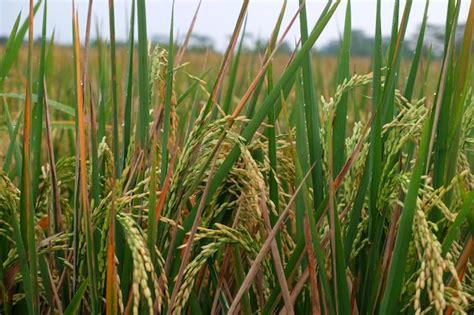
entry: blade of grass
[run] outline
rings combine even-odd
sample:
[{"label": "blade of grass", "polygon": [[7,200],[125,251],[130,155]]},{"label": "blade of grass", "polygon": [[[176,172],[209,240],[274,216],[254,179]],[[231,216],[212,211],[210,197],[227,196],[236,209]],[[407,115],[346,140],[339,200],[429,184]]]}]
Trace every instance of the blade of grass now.
[{"label": "blade of grass", "polygon": [[[451,20],[447,22],[451,27],[450,32],[446,34],[447,43],[441,68],[441,72],[438,82],[435,100],[436,110],[432,113],[432,117],[434,128],[431,135],[428,157],[427,168],[430,166],[431,158],[431,153],[433,150],[433,188],[439,188],[445,184],[446,176],[448,145],[448,136],[450,125],[450,116],[452,111],[453,103],[454,78],[455,38],[456,27],[460,10],[460,3],[458,2],[453,11],[454,15]],[[436,208],[430,213],[429,220],[436,220],[440,218],[440,211]],[[445,196],[445,199],[450,197]]]},{"label": "blade of grass", "polygon": [[[12,51],[12,47],[15,42],[15,38],[16,38],[20,22],[21,16],[21,11],[17,16],[17,17],[13,25],[4,48],[4,54],[0,64],[0,88],[4,87],[3,86],[4,79],[7,74],[8,70],[5,70],[6,66],[5,66],[7,58],[11,59],[11,57],[14,53],[10,51]],[[24,38],[24,34],[23,32],[23,36]]]},{"label": "blade of grass", "polygon": [[[55,302],[53,300],[52,286],[51,288],[52,279],[49,276],[48,267],[46,261],[45,255],[39,255],[38,260],[39,269],[39,273],[41,276],[47,303],[52,306],[54,306]],[[58,313],[59,315],[59,310]]]},{"label": "blade of grass", "polygon": [[458,3],[454,0],[448,0],[447,5],[447,10],[445,26],[444,51],[446,52],[448,48],[449,44],[450,36],[453,25],[458,22],[456,22],[456,13],[457,9],[456,8],[456,3]]},{"label": "blade of grass", "polygon": [[[472,43],[474,28],[474,1],[471,0],[468,16],[465,27],[463,40],[459,60],[456,65],[455,74],[455,79],[453,99],[453,105],[450,117],[448,133],[448,141],[449,145],[448,150],[448,165],[446,183],[449,183],[456,174],[457,170],[457,158],[459,154],[460,148],[461,129],[463,112],[468,103],[466,102],[466,98],[471,83],[472,85],[472,78],[470,78],[470,64],[472,48]],[[447,204],[451,204],[452,194],[451,192],[447,195],[446,202]]]},{"label": "blade of grass", "polygon": [[[305,248],[312,247],[308,252],[308,264],[311,261],[310,252],[314,253],[318,266],[325,266],[325,259],[316,225],[316,220],[313,214],[308,193],[309,184],[307,184],[300,194],[300,198],[296,199],[297,205],[297,211],[298,215],[296,225],[298,242],[302,244],[304,239]],[[309,170],[309,165],[307,160],[308,154],[307,132],[304,117],[305,113],[303,99],[301,99],[297,108],[297,123],[296,127],[297,131],[296,138],[297,150],[298,154],[296,159],[297,163],[297,176],[296,184],[299,184],[303,178],[303,174]],[[335,312],[335,309],[330,284],[325,271],[320,270],[319,274],[322,287],[323,301],[331,312]],[[297,91],[300,91],[301,97],[304,96],[304,81],[298,79]],[[305,223],[306,219],[309,229],[309,235],[305,235]],[[314,283],[310,294],[314,295]],[[290,260],[287,267],[292,266],[292,261]],[[316,273],[316,269],[310,273]],[[293,257],[297,257],[297,255],[293,254]],[[292,268],[286,270],[292,271]],[[296,254],[298,252],[295,248]]]},{"label": "blade of grass", "polygon": [[32,122],[32,139],[31,137],[32,168],[31,172],[32,176],[32,200],[36,200],[37,193],[40,179],[41,171],[42,136],[43,126],[43,114],[44,92],[44,86],[42,83],[45,77],[46,55],[46,44],[47,36],[46,38],[47,16],[47,0],[44,0],[43,11],[42,31],[41,40],[40,59],[37,89],[37,101],[33,107]]},{"label": "blade of grass", "polygon": [[20,127],[23,114],[23,111],[20,111],[17,118],[15,126],[13,127],[11,116],[7,105],[4,101],[4,109],[6,120],[10,141],[2,168],[5,173],[8,173],[11,164],[12,156],[13,154],[15,158],[15,167],[17,174],[21,174],[22,161],[22,157],[17,142],[17,138]]},{"label": "blade of grass", "polygon": [[90,301],[93,314],[98,312],[98,303],[97,280],[94,243],[94,239],[91,214],[91,210],[89,206],[87,172],[86,162],[87,156],[86,141],[85,112],[83,96],[83,90],[81,82],[81,72],[79,31],[78,22],[78,17],[77,12],[73,9],[73,23],[74,45],[74,54],[76,81],[77,113],[78,136],[79,150],[79,173],[80,195],[80,201],[85,224],[84,224],[86,240],[87,254],[87,264],[90,292]]},{"label": "blade of grass", "polygon": [[404,280],[404,273],[410,240],[412,235],[412,225],[414,214],[416,210],[416,204],[418,196],[418,192],[421,182],[421,178],[424,172],[428,154],[429,142],[432,126],[432,121],[427,119],[424,124],[416,162],[410,180],[402,211],[400,216],[399,223],[395,245],[392,256],[393,258],[391,262],[387,280],[387,285],[384,291],[379,314],[395,314],[397,309]]},{"label": "blade of grass", "polygon": [[195,81],[177,98],[176,105],[176,107],[180,107],[178,106],[183,103],[186,98],[191,95],[195,95],[198,87],[201,86],[204,82],[204,80],[208,75],[211,69],[212,68],[208,68],[200,77],[193,77],[195,76],[189,77]]},{"label": "blade of grass", "polygon": [[[389,60],[385,83],[381,94],[373,97],[373,102],[375,102],[376,116],[382,116],[376,119],[373,137],[371,140],[370,155],[372,166],[371,170],[373,174],[369,194],[369,240],[370,246],[366,271],[363,284],[363,292],[362,313],[366,312],[373,313],[375,307],[380,286],[381,277],[380,258],[383,234],[383,225],[385,218],[378,205],[379,193],[382,177],[383,163],[384,156],[383,151],[384,139],[382,137],[382,124],[392,120],[395,112],[394,101],[395,94],[402,53],[402,49],[412,5],[412,0],[408,0],[405,5],[400,25],[395,37],[391,38],[391,50],[389,56]],[[381,31],[379,16],[377,17],[376,33]],[[377,46],[381,45],[381,37],[380,33],[375,37],[379,36]],[[374,65],[374,71],[379,71],[375,67],[381,65],[378,59],[378,65]],[[374,85],[376,83],[374,74]],[[397,4],[395,11],[398,11]]]},{"label": "blade of grass", "polygon": [[433,54],[432,44],[429,45],[428,51],[425,58],[421,60],[423,60],[424,61],[423,66],[425,67],[423,75],[420,79],[421,83],[421,87],[419,93],[419,98],[422,98],[425,94],[429,81],[425,79],[429,77],[430,72],[430,68],[432,60]]},{"label": "blade of grass", "polygon": [[[99,96],[98,123],[97,138],[101,141],[105,137],[105,133],[107,117],[106,111],[108,90],[108,82],[106,72],[106,60],[105,53],[103,47],[103,42],[98,34],[97,47],[98,53],[99,75],[99,86],[100,84],[99,92]],[[99,33],[99,31],[96,32]]]},{"label": "blade of grass", "polygon": [[112,103],[112,124],[113,128],[112,137],[112,149],[114,158],[115,172],[117,177],[120,177],[121,172],[120,149],[119,145],[118,108],[117,83],[116,56],[115,33],[115,19],[114,0],[109,0],[108,4],[110,39],[110,49],[111,71],[111,81]]},{"label": "blade of grass", "polygon": [[239,63],[241,55],[244,38],[245,38],[247,22],[247,17],[246,19],[243,28],[241,37],[237,51],[232,61],[231,72],[230,70],[228,84],[222,108],[224,113],[229,114],[231,109],[232,100],[234,95],[234,90],[237,77],[237,73],[239,68]]},{"label": "blade of grass", "polygon": [[33,84],[33,17],[33,0],[29,0],[29,17],[28,21],[29,25],[28,30],[28,55],[26,93],[25,108],[24,107],[23,140],[22,173],[21,178],[20,211],[21,237],[25,243],[25,247],[27,255],[27,260],[29,268],[29,283],[31,297],[29,302],[31,303],[30,310],[33,314],[39,314],[38,286],[37,271],[36,243],[35,232],[35,210],[33,206],[32,193],[31,189],[30,150],[31,124],[31,96]]},{"label": "blade of grass", "polygon": [[[307,184],[297,195],[295,202],[295,231],[296,239],[301,240],[304,236],[305,240],[305,247],[307,255],[307,261],[302,261],[303,269],[305,265],[310,266],[310,279],[312,307],[314,314],[314,309],[319,302],[319,295],[315,289],[317,286],[317,266],[315,260],[315,251],[313,247],[314,241],[312,238],[309,223],[308,210],[310,203],[308,200],[308,193],[307,188]],[[303,175],[303,170],[308,170],[309,166],[307,157],[309,156],[307,138],[305,125],[302,74],[298,71],[295,87],[296,93],[295,106],[292,111],[294,115],[294,120],[291,124],[286,116],[286,105],[283,109],[287,124],[293,126],[296,130],[294,140],[291,134],[289,134],[289,141],[295,143],[295,150],[292,151],[296,166],[295,186],[301,183]],[[270,308],[275,304],[275,297],[277,290],[273,290],[274,293],[272,294],[265,305],[264,312],[269,312]],[[285,269],[285,276],[290,277],[288,273],[288,269]],[[291,259],[287,264],[291,264]],[[323,295],[320,300],[323,301]]]},{"label": "blade of grass", "polygon": [[[270,168],[268,174],[268,180],[270,200],[271,200],[277,212],[279,211],[279,198],[278,185],[276,175],[278,173],[277,158],[277,149],[276,128],[277,118],[273,107],[269,110],[268,117],[268,122],[270,126],[267,128],[268,146],[268,157],[270,161]],[[286,7],[287,1],[284,0],[277,23],[278,29],[276,28],[271,40],[270,40],[267,51],[272,51],[275,49],[275,45],[277,38],[279,29]],[[268,94],[273,88],[273,67],[271,61],[267,69],[266,78],[267,76]],[[277,216],[272,210],[269,214],[271,226],[277,221]],[[288,312],[292,311],[288,307],[292,305],[289,296],[288,291],[285,298],[285,303]],[[240,58],[241,48],[245,33],[245,26],[238,52],[236,58],[236,62]],[[281,240],[279,236],[276,237],[277,241],[278,249],[281,250]],[[280,262],[275,262],[275,269],[277,266]]]},{"label": "blade of grass", "polygon": [[[372,111],[375,115],[375,120],[370,135],[369,162],[369,167],[364,171],[370,173],[369,188],[368,195],[369,201],[368,205],[369,221],[369,237],[375,233],[372,231],[377,221],[380,221],[380,216],[377,210],[377,201],[382,169],[382,113],[383,109],[381,100],[382,96],[382,67],[383,59],[381,25],[381,1],[377,0],[377,6],[374,47],[373,68],[372,99]],[[362,287],[360,299],[362,313],[367,312],[371,283]],[[367,268],[365,272],[364,281],[367,283],[371,281],[372,274],[368,273],[374,271]]]},{"label": "blade of grass", "polygon": [[461,209],[458,213],[455,220],[451,225],[443,241],[442,246],[442,252],[443,256],[447,254],[452,245],[455,240],[460,227],[467,217],[470,210],[472,213],[472,209],[474,205],[474,190],[471,190],[463,199],[463,205]]},{"label": "blade of grass", "polygon": [[[156,137],[153,137],[150,155],[151,167],[150,173],[149,190],[149,199],[148,203],[149,207],[148,212],[148,229],[147,238],[148,246],[150,253],[151,253],[155,253],[154,248],[157,241],[157,225],[158,221],[156,219],[156,191],[157,187],[156,182],[157,162],[156,145]],[[160,199],[162,197],[160,194]],[[152,254],[153,258],[154,254]]]},{"label": "blade of grass", "polygon": [[[95,207],[99,205],[100,201],[101,188],[100,176],[101,178],[101,168],[99,164],[99,158],[96,121],[96,117],[94,107],[92,95],[92,88],[89,83],[89,107],[88,118],[90,122],[91,126],[90,125],[91,130],[89,140],[90,147],[91,172],[91,202]],[[83,77],[86,78],[86,75]]]},{"label": "blade of grass", "polygon": [[334,292],[336,308],[336,313],[347,314],[351,314],[350,301],[350,297],[346,278],[346,265],[344,257],[343,244],[342,244],[339,218],[337,209],[335,205],[335,189],[333,180],[334,176],[333,153],[334,155],[333,130],[334,124],[336,118],[333,113],[329,125],[327,138],[328,146],[328,176],[330,180],[328,193],[329,199],[329,229],[331,248],[333,272],[334,284]]},{"label": "blade of grass", "polygon": [[[409,101],[413,100],[412,99],[419,67],[420,67],[420,61],[422,54],[424,50],[424,40],[427,22],[428,18],[429,0],[426,0],[423,17],[417,42],[413,59],[411,65],[409,73],[404,89],[404,97]],[[414,148],[414,144],[410,143],[408,146],[407,151],[408,160],[412,159]],[[420,99],[424,94],[424,87],[426,83],[421,76],[422,86],[420,90]],[[405,164],[408,168],[409,163]]]},{"label": "blade of grass", "polygon": [[79,309],[87,288],[89,284],[89,280],[86,278],[82,284],[79,287],[75,293],[72,299],[67,307],[64,312],[64,315],[76,315]]},{"label": "blade of grass", "polygon": [[345,253],[345,260],[349,263],[351,254],[353,249],[353,245],[356,235],[359,222],[360,224],[361,214],[362,208],[363,208],[370,180],[370,161],[367,159],[364,169],[361,181],[359,186],[357,192],[352,208],[351,218],[347,228],[346,235],[344,243]]},{"label": "blade of grass", "polygon": [[[332,141],[334,146],[334,174],[338,174],[340,171],[345,161],[345,143],[347,119],[348,95],[346,92],[342,97],[336,109],[334,124],[334,129],[338,132],[334,132]],[[342,84],[344,81],[349,79],[349,66],[350,58],[351,36],[352,31],[351,20],[351,3],[350,0],[347,3],[344,28],[344,33],[339,61],[339,63],[336,80],[338,85]]]},{"label": "blade of grass", "polygon": [[419,66],[420,64],[420,59],[423,52],[424,39],[426,28],[428,16],[428,12],[430,1],[426,0],[423,16],[422,22],[420,28],[414,55],[407,80],[405,85],[404,92],[404,97],[410,101],[412,97]]},{"label": "blade of grass", "polygon": [[136,143],[143,151],[145,148],[148,131],[149,115],[148,111],[149,105],[149,91],[148,68],[148,47],[147,36],[146,13],[146,7],[145,0],[137,0],[137,10],[138,32],[138,77],[139,87],[138,85],[140,105],[138,112],[138,117],[136,126],[137,128],[136,135],[137,139]]},{"label": "blade of grass", "polygon": [[54,202],[53,204],[54,210],[54,227],[53,232],[58,233],[63,230],[62,227],[62,212],[60,198],[60,194],[57,177],[55,156],[54,154],[52,138],[51,131],[51,126],[49,114],[49,105],[48,103],[46,82],[44,79],[43,84],[43,88],[45,93],[44,102],[45,123],[46,129],[46,139],[48,151],[48,155],[51,175],[51,180],[52,194]]},{"label": "blade of grass", "polygon": [[[270,244],[270,248],[278,280],[284,301],[287,314],[294,314],[293,305],[291,300],[287,282],[284,272],[280,254],[277,244],[274,238]],[[267,232],[267,233],[271,233],[271,224],[270,220],[269,211],[266,205],[266,201],[263,199],[266,194],[265,189],[262,184],[260,188],[261,194],[260,202],[260,206],[262,213]]]},{"label": "blade of grass", "polygon": [[[75,116],[75,109],[72,107],[63,103],[62,103],[49,99],[48,101],[49,105],[51,108],[66,114],[72,118],[76,117]],[[8,99],[12,99],[24,101],[26,100],[26,95],[22,94],[14,93],[0,93],[0,96]],[[31,100],[34,104],[34,102],[38,102],[38,95],[36,94],[31,94]]]},{"label": "blade of grass", "polygon": [[[321,144],[320,135],[319,107],[314,88],[315,85],[313,79],[311,61],[311,53],[309,49],[308,52],[301,57],[301,65],[303,73],[303,88],[305,108],[306,127],[309,150],[310,165],[315,164],[311,176],[313,191],[313,198],[314,208],[317,209],[323,199],[324,189],[322,165],[321,157],[323,152]],[[302,49],[311,41],[308,36],[306,10],[306,6],[304,0],[300,0],[301,9],[300,16],[300,29]],[[330,11],[327,13],[322,12],[319,22],[326,17],[330,17]],[[337,6],[339,1],[334,5]],[[295,62],[298,57],[295,57]]]},{"label": "blade of grass", "polygon": [[[394,113],[394,104],[393,100],[398,78],[398,74],[400,69],[400,63],[402,55],[402,49],[407,27],[413,1],[414,0],[408,0],[405,4],[404,10],[399,28],[397,32],[392,31],[393,35],[397,36],[391,38],[391,49],[387,66],[388,66],[387,71],[385,84],[382,98],[383,106],[383,112],[384,122],[390,121],[393,117]],[[395,11],[398,12],[398,0],[396,0],[396,7]],[[393,27],[397,27],[397,25],[393,24]],[[397,17],[398,13],[396,13]]]},{"label": "blade of grass", "polygon": [[128,46],[128,60],[126,85],[125,104],[124,116],[123,139],[123,156],[122,161],[123,163],[122,168],[125,168],[127,160],[127,156],[131,139],[132,121],[132,108],[133,86],[134,47],[135,19],[135,1],[132,1],[132,4],[130,16],[129,37]]},{"label": "blade of grass", "polygon": [[399,31],[399,18],[400,4],[400,0],[395,0],[394,3],[392,23],[391,34],[390,46],[388,47],[387,64],[390,64],[391,60],[393,60],[393,58],[396,52],[397,47],[396,46],[396,42],[393,40],[398,37]]},{"label": "blade of grass", "polygon": [[53,297],[54,303],[56,303],[56,311],[57,311],[59,315],[63,315],[63,311],[62,302],[59,296],[58,290],[54,281],[53,282],[53,277],[51,271],[51,267],[47,261],[44,256],[42,258],[42,262],[44,262],[46,270],[50,284]]},{"label": "blade of grass", "polygon": [[[271,38],[266,49],[265,53],[264,60],[268,60],[273,51],[270,47],[271,44],[276,42],[278,37],[286,8],[287,1],[284,1],[281,7],[279,15],[274,27],[272,31]],[[249,104],[247,106],[246,117],[253,117],[255,110],[257,102],[258,102],[260,93],[264,83],[264,81],[262,78],[256,86],[255,90]],[[254,61],[258,58],[254,57],[252,61],[251,68],[250,70],[253,72],[255,66]],[[250,78],[254,76],[251,72]]]},{"label": "blade of grass", "polygon": [[171,111],[173,92],[174,70],[173,72],[174,64],[174,4],[175,2],[173,1],[171,16],[171,21],[169,33],[169,38],[168,59],[166,77],[166,86],[164,103],[163,124],[163,129],[161,142],[162,146],[162,150],[161,171],[160,186],[163,186],[167,173],[168,169],[169,155],[169,137],[171,130]]},{"label": "blade of grass", "polygon": [[25,293],[25,297],[27,301],[28,312],[31,314],[35,314],[34,301],[33,290],[31,286],[32,282],[30,276],[31,276],[30,269],[28,263],[27,253],[24,244],[21,234],[19,223],[16,216],[11,216],[11,224],[13,228],[13,234],[15,241],[15,246],[16,244],[18,254],[20,267],[20,271],[22,275],[23,281],[23,288]]},{"label": "blade of grass", "polygon": [[[5,79],[9,71],[13,65],[18,55],[24,40],[25,35],[29,28],[29,18],[27,18],[21,26],[19,30],[17,29],[16,20],[11,33],[10,36],[14,33],[15,34],[14,38],[10,37],[9,40],[8,50],[6,49],[0,64],[0,88],[2,88]],[[39,0],[36,4],[33,9],[33,16],[35,15],[41,4],[41,0]]]},{"label": "blade of grass", "polygon": [[[249,142],[267,115],[271,107],[281,95],[281,90],[288,91],[291,86],[288,83],[292,81],[297,70],[308,52],[318,38],[327,23],[334,12],[339,2],[336,2],[331,8],[331,9],[323,19],[322,22],[317,24],[300,51],[298,52],[293,61],[284,73],[279,81],[275,85],[273,89],[264,100],[259,110],[250,121],[241,134],[245,141]],[[240,154],[240,150],[238,147],[234,147],[224,162],[216,172],[211,189],[212,194],[215,191],[220,183],[229,171],[235,161],[236,161]],[[275,116],[279,113],[281,106],[275,106]]]}]

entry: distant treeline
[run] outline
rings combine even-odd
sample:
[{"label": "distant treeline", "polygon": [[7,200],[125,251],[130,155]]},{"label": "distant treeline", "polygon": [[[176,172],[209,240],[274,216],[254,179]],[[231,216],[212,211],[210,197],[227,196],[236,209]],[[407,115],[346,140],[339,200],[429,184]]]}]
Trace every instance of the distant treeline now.
[{"label": "distant treeline", "polygon": [[[431,49],[432,57],[438,57],[443,55],[445,30],[443,26],[428,24],[426,30],[424,49],[427,53]],[[373,36],[368,34],[361,30],[354,29],[352,32],[351,51],[351,56],[358,57],[371,57],[373,52],[374,42]],[[213,51],[218,52],[215,41],[209,36],[202,34],[192,34],[189,42],[188,51],[197,52]],[[266,46],[266,40],[254,37],[252,34],[247,34],[244,41],[243,51],[248,53],[263,52]],[[335,39],[314,49],[320,56],[336,56],[340,53],[341,39]],[[415,48],[418,34],[415,33],[405,39],[403,50],[403,56],[411,56]],[[278,53],[285,54],[291,54],[295,46],[288,41],[284,41],[279,48]],[[151,39],[152,44],[158,44],[164,48],[168,45],[168,36],[158,35]],[[462,34],[464,33],[465,24],[459,24],[456,39],[457,46],[461,45]],[[383,38],[383,47],[386,51],[390,42],[390,37]],[[6,44],[7,36],[0,36],[0,45]],[[117,41],[116,46],[128,46],[127,42],[123,41]],[[96,39],[91,41],[92,48],[98,44],[98,40]],[[41,38],[37,38],[38,43]]]},{"label": "distant treeline", "polygon": [[[426,30],[424,45],[425,52],[432,51],[433,57],[439,57],[443,56],[445,35],[446,31],[443,26],[428,24]],[[352,56],[360,56],[371,57],[372,55],[374,44],[374,38],[363,31],[359,30],[352,30],[351,53]],[[341,44],[341,40],[334,40],[316,50],[322,55],[335,55],[339,54]],[[403,50],[403,56],[411,56],[415,50],[418,34],[416,33],[410,36],[404,41]],[[465,24],[459,24],[456,34],[456,45],[460,48],[463,32],[464,34]],[[383,46],[385,52],[390,44],[390,37],[383,38]]]}]

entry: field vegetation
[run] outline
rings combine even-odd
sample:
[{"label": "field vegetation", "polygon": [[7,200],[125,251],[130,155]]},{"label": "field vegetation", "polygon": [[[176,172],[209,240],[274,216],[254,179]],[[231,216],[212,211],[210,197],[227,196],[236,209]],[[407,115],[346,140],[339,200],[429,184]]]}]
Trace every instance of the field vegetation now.
[{"label": "field vegetation", "polygon": [[[19,14],[4,45],[0,47],[0,314],[323,314],[472,314],[474,310],[474,110],[472,44],[474,25],[474,0],[470,4],[467,20],[459,21],[461,0],[446,0],[447,14],[441,33],[441,50],[434,53],[425,34],[431,22],[428,17],[429,0],[412,51],[407,54],[407,30],[413,0],[394,1],[391,37],[382,38],[381,0],[372,2],[377,9],[370,57],[352,55],[353,37],[351,1],[329,1],[317,21],[308,21],[303,0],[297,12],[288,12],[284,1],[272,34],[259,52],[243,49],[249,0],[244,0],[225,53],[187,50],[199,12],[199,2],[184,41],[177,43],[172,18],[166,45],[150,44],[145,20],[152,18],[145,0],[130,0],[129,39],[124,45],[115,41],[114,0],[109,1],[110,40],[90,38],[94,31],[92,0],[88,12],[77,12],[72,4],[72,47],[56,46],[53,33],[47,33],[47,11],[54,1],[31,1],[28,14]],[[313,48],[337,9],[345,14],[344,26],[335,56],[315,53]],[[290,27],[300,30],[297,46],[289,55],[279,50]],[[41,40],[34,40],[33,20],[42,15]],[[78,24],[78,14],[88,14],[86,25]],[[288,25],[281,22],[284,14],[293,17]]]}]

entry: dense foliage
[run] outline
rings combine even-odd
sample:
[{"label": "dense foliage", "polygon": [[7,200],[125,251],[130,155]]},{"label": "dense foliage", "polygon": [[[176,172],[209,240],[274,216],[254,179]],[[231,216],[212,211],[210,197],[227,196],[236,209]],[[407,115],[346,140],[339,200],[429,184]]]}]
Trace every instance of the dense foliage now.
[{"label": "dense foliage", "polygon": [[[351,3],[329,2],[316,23],[309,29],[303,0],[298,12],[285,12],[286,0],[262,55],[243,51],[248,0],[244,0],[226,54],[187,52],[188,40],[175,45],[175,29],[171,21],[168,46],[149,45],[146,22],[154,14],[146,11],[146,0],[131,1],[128,47],[115,44],[114,0],[109,1],[110,40],[90,44],[92,5],[90,1],[87,23],[81,26],[73,6],[73,48],[55,47],[53,34],[46,33],[48,1],[30,2],[29,16],[23,20],[19,14],[0,58],[1,132],[0,217],[0,314],[172,313],[177,314],[255,313],[374,314],[469,313],[474,311],[473,267],[474,199],[474,102],[471,52],[474,23],[474,0],[470,6],[467,21],[458,21],[461,0],[449,0],[441,55],[433,57],[426,38],[428,0],[412,56],[403,53],[412,0],[394,2],[392,33],[387,42],[381,36],[381,0],[376,1],[375,36],[370,45],[372,59],[358,62],[350,56],[354,33],[351,26]],[[312,57],[313,46],[337,10],[345,10],[344,29],[332,69],[325,68],[320,59]],[[289,27],[300,27],[300,42],[291,55],[276,55]],[[34,16],[42,15],[42,40],[34,46],[33,27]],[[289,25],[282,25],[284,13],[294,16]],[[191,37],[199,5],[186,37]],[[457,32],[459,23],[465,23],[462,33]]]}]

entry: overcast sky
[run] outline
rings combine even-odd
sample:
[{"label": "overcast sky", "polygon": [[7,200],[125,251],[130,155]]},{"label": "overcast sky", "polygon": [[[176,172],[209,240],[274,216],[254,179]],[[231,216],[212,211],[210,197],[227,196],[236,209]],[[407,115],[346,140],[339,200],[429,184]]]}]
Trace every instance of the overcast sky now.
[{"label": "overcast sky", "polygon": [[[210,36],[215,42],[218,49],[224,49],[227,39],[232,30],[238,15],[242,0],[203,0],[200,12],[195,27],[195,33]],[[249,0],[247,31],[257,37],[268,38],[278,15],[283,0]],[[48,0],[48,34],[56,29],[56,40],[62,43],[69,43],[72,36],[71,25],[71,0]],[[147,0],[147,21],[149,38],[158,35],[167,35],[169,27],[172,0]],[[352,20],[353,28],[363,30],[369,34],[373,34],[376,5],[376,0],[352,0]],[[25,18],[28,11],[28,0],[0,0],[0,35],[8,35],[19,11]],[[199,0],[176,0],[175,9],[175,29],[177,34],[182,36],[187,30]],[[346,0],[343,0],[329,24],[318,41],[319,45],[326,43],[330,40],[339,38],[343,26]],[[131,0],[115,0],[116,16],[116,38],[122,40],[126,39]],[[94,24],[98,23],[101,35],[108,36],[108,0],[94,0],[93,10]],[[443,24],[445,20],[447,0],[431,0],[429,15],[429,22],[433,24]],[[421,21],[425,0],[414,0],[412,11],[409,22],[408,37],[416,32]],[[382,0],[382,11],[383,33],[388,35],[390,31],[394,0]],[[313,26],[326,1],[320,0],[307,0],[307,6],[309,27]],[[85,28],[88,0],[76,0],[80,20],[81,34]],[[286,25],[298,8],[298,0],[289,0],[284,21]],[[463,1],[460,16],[460,23],[467,19],[468,1]],[[40,34],[42,11],[35,17],[35,35]],[[295,24],[287,39],[293,42],[297,39],[299,26]],[[95,37],[96,31],[94,26],[92,36]],[[405,2],[401,0],[401,12]]]}]

